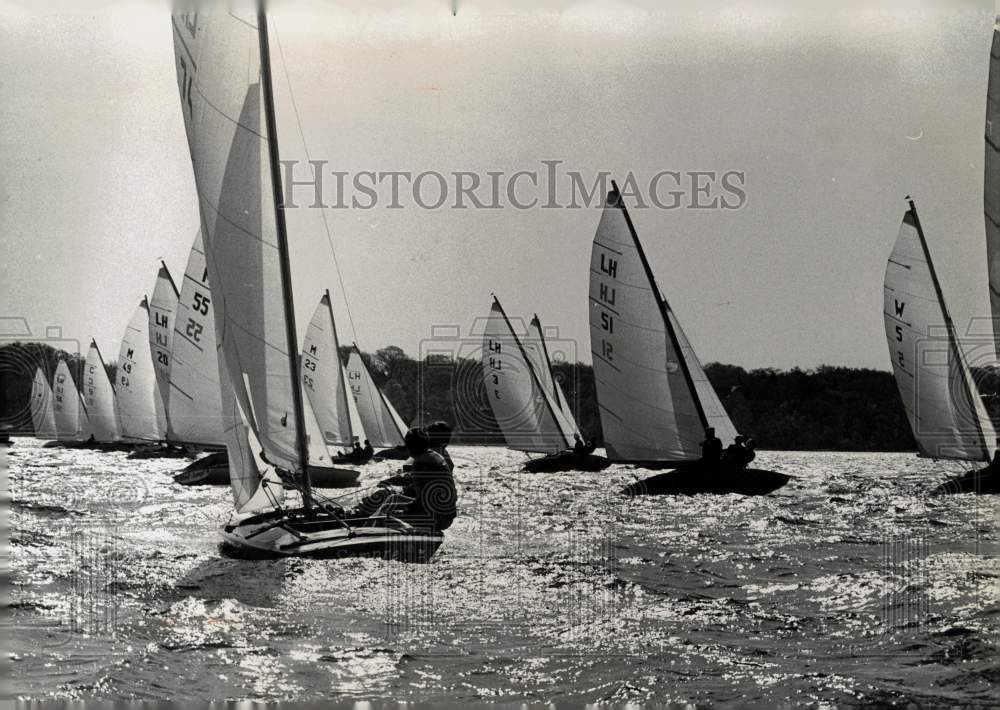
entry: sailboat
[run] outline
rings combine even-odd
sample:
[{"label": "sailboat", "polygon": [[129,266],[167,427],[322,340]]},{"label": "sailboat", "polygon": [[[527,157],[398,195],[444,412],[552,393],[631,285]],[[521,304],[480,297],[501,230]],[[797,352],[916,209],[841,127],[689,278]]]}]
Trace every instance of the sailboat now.
[{"label": "sailboat", "polygon": [[576,455],[572,450],[577,427],[567,419],[558,402],[555,382],[544,352],[544,341],[535,341],[530,348],[525,345],[533,339],[531,330],[524,344],[520,339],[498,299],[495,295],[485,327],[481,362],[486,394],[497,424],[509,448],[528,453],[543,453],[547,456],[529,460],[524,469],[533,471],[600,470],[610,463],[602,457],[591,455]]},{"label": "sailboat", "polygon": [[[343,511],[315,493],[310,478],[310,443],[296,327],[281,180],[266,15],[258,4],[254,13],[244,12],[235,4],[226,12],[177,13],[171,17],[180,97],[197,190],[207,266],[212,288],[220,372],[233,391],[233,409],[222,408],[229,432],[238,431],[235,421],[243,421],[259,453],[236,441],[227,443],[236,511],[221,533],[228,546],[243,553],[270,555],[336,555],[368,553],[411,558],[430,557],[443,540],[442,532],[416,527],[400,518],[394,506],[385,506],[371,518],[346,520]],[[265,471],[271,471],[299,493],[301,505],[286,504],[267,492],[274,487]],[[260,494],[267,500],[254,512],[245,506]]]},{"label": "sailboat", "polygon": [[375,453],[375,459],[390,458],[407,458],[403,441],[408,427],[383,391],[377,386],[369,368],[356,343],[352,345],[345,370],[350,388],[350,402],[355,409],[360,422],[359,440],[369,441],[372,446],[381,449]]},{"label": "sailboat", "polygon": [[788,482],[788,475],[750,468],[731,475],[698,467],[705,430],[712,426],[725,447],[733,442],[738,434],[681,328],[679,322],[659,288],[616,184],[612,183],[593,242],[590,270],[590,338],[597,396],[607,457],[613,462],[630,463],[646,468],[677,468],[627,487],[627,494],[739,493],[749,495],[770,493]]},{"label": "sailboat", "polygon": [[53,392],[41,365],[36,370],[32,386],[30,409],[35,437],[42,440],[50,441],[58,439],[56,427],[55,414],[53,406]]},{"label": "sailboat", "polygon": [[89,440],[91,429],[87,412],[82,396],[76,385],[68,364],[65,360],[59,360],[52,382],[54,416],[58,442],[65,446],[77,446]]},{"label": "sailboat", "polygon": [[90,433],[95,442],[103,445],[120,443],[120,433],[117,418],[114,388],[108,376],[104,361],[96,341],[92,339],[86,360],[84,374],[83,398],[86,408],[90,425]]},{"label": "sailboat", "polygon": [[158,414],[156,400],[158,394],[148,331],[150,319],[148,300],[144,297],[131,318],[121,341],[116,376],[116,392],[115,401],[122,440],[129,443],[156,444],[165,438],[164,421]]},{"label": "sailboat", "polygon": [[[996,432],[982,402],[947,308],[914,202],[910,199],[884,275],[884,319],[888,348],[898,389],[921,457],[988,463],[996,444]],[[1000,475],[975,471],[940,487],[936,492],[1000,492]]]}]

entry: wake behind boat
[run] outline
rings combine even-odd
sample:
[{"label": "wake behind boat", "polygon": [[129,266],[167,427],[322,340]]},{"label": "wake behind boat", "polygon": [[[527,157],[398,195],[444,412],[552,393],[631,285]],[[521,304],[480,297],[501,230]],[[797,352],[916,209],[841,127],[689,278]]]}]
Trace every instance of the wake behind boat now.
[{"label": "wake behind boat", "polygon": [[[740,450],[740,437],[713,388],[673,312],[659,288],[616,184],[612,184],[593,243],[590,271],[590,335],[596,387],[606,451],[611,461],[653,468],[676,468],[675,472],[648,479],[648,485],[626,487],[626,494],[720,493],[767,494],[785,484],[791,477],[775,472],[748,473],[745,460],[737,460],[730,472],[722,448],[739,458],[748,452]],[[703,441],[717,441],[718,457],[701,463]]]}]

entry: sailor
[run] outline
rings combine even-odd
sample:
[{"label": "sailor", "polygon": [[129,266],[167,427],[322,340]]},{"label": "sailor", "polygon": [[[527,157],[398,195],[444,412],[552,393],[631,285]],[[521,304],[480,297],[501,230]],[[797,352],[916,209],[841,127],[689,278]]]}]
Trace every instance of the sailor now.
[{"label": "sailor", "polygon": [[707,468],[714,468],[718,466],[723,452],[722,442],[715,434],[715,427],[706,427],[705,432],[705,439],[701,444],[702,454],[701,463]]},{"label": "sailor", "polygon": [[364,443],[363,453],[365,461],[371,460],[374,454],[374,449],[369,440],[367,438]]},{"label": "sailor", "polygon": [[445,421],[437,421],[427,426],[427,432],[430,442],[430,448],[438,453],[444,460],[449,470],[453,472],[454,468],[454,464],[446,448],[450,444],[452,436],[452,429]]},{"label": "sailor", "polygon": [[583,440],[579,433],[574,433],[574,442],[573,451],[575,455],[582,456],[588,454],[587,448],[587,444]]},{"label": "sailor", "polygon": [[734,443],[727,447],[721,458],[721,467],[723,471],[732,473],[743,469],[746,465],[747,460],[746,457],[747,452],[744,445],[745,437],[738,435],[734,438]]},{"label": "sailor", "polygon": [[364,451],[358,441],[355,441],[353,446],[353,450],[351,453],[353,463],[363,463],[364,459]]},{"label": "sailor", "polygon": [[755,442],[752,437],[747,437],[744,442],[744,463],[743,468],[748,467],[751,462],[755,459]]},{"label": "sailor", "polygon": [[588,455],[593,453],[597,447],[597,439],[592,437],[587,444],[584,453]]}]

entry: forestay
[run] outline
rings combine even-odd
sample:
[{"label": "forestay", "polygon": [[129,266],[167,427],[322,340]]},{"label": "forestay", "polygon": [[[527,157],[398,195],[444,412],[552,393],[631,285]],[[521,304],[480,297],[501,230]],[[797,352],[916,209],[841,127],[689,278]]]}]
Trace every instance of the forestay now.
[{"label": "forestay", "polygon": [[283,278],[275,201],[265,101],[262,92],[261,41],[254,4],[235,2],[228,11],[173,14],[173,32],[179,89],[199,200],[207,266],[212,289],[218,341],[237,400],[270,463],[289,470],[301,470],[295,388],[301,387],[292,370],[292,356],[297,357],[298,346],[290,353],[290,326],[285,317],[288,287]]},{"label": "forestay", "polygon": [[115,393],[106,371],[103,359],[96,342],[92,341],[86,360],[84,376],[83,398],[87,413],[91,434],[97,442],[105,443],[117,441],[120,437],[116,416]]},{"label": "forestay", "polygon": [[996,436],[971,376],[946,307],[913,201],[904,217],[885,271],[883,308],[886,336],[895,377],[905,410],[921,454],[928,457],[979,461],[989,459]]},{"label": "forestay", "polygon": [[191,250],[181,287],[171,344],[170,391],[169,397],[171,425],[178,441],[188,444],[207,446],[219,446],[225,443],[222,421],[222,408],[218,357],[214,314],[210,304],[212,298],[201,233],[199,229]]},{"label": "forestay", "polygon": [[144,297],[133,315],[122,338],[117,367],[115,400],[121,437],[127,441],[162,441],[165,435],[164,422],[157,415],[156,398],[158,394],[148,331],[150,321],[148,303]]},{"label": "forestay", "polygon": [[34,433],[36,438],[52,440],[58,438],[53,403],[53,392],[41,367],[37,367],[32,386],[30,405]]}]

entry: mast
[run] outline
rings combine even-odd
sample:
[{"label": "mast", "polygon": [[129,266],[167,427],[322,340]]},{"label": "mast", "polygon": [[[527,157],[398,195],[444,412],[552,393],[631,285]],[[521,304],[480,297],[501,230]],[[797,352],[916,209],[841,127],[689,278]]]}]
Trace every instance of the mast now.
[{"label": "mast", "polygon": [[291,377],[293,403],[302,480],[303,508],[310,513],[312,508],[312,495],[308,464],[308,445],[306,437],[304,408],[293,297],[291,286],[291,275],[280,168],[277,130],[274,103],[265,4],[264,0],[260,0],[257,16],[261,61],[261,80],[268,139],[272,188],[274,197],[277,239],[282,281],[283,302],[286,325],[287,345]]},{"label": "mast", "polygon": [[343,376],[344,370],[340,359],[339,342],[336,329],[329,289],[325,289],[325,295],[327,303],[334,343],[334,352],[336,360],[336,366],[339,370],[341,375],[339,379],[344,407],[345,417],[348,429],[348,447],[353,440],[354,433],[351,427],[350,414],[350,408],[347,391],[347,384]]},{"label": "mast", "polygon": [[166,277],[173,291],[175,297],[179,297],[180,293],[164,260],[161,259],[161,266],[162,272]]},{"label": "mast", "polygon": [[[558,424],[558,417],[552,408],[549,398],[544,396],[544,389],[538,376],[518,337],[514,331],[508,317],[499,301],[495,295],[491,293],[494,297],[494,301],[504,319],[509,331],[517,344],[523,359],[538,389],[543,392],[543,400],[553,420]],[[569,442],[560,428],[559,434],[568,446]]]},{"label": "mast", "polygon": [[[944,318],[950,346],[955,357],[962,367],[961,378],[964,392],[971,406],[975,407],[975,400],[964,370],[968,367],[961,349],[958,346],[955,327],[946,304],[943,294],[922,228],[914,202],[911,198],[907,196],[909,207],[927,265]],[[990,458],[981,423],[978,416],[973,416],[975,421],[983,451],[986,461]]]},{"label": "mast", "polygon": [[697,391],[683,352],[669,318],[665,299],[663,298],[628,212],[623,203],[616,183],[612,179],[612,188],[616,198],[616,205],[622,212],[632,237],[645,272],[653,288],[655,297],[669,336],[676,352],[679,356],[680,365],[703,427],[707,429],[709,425],[708,419]]}]

